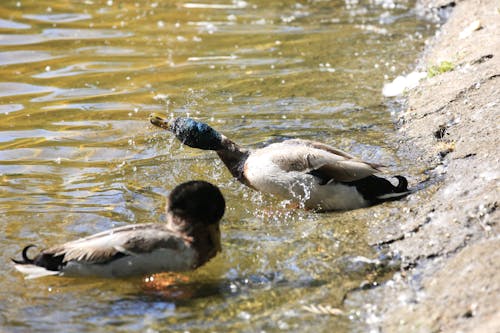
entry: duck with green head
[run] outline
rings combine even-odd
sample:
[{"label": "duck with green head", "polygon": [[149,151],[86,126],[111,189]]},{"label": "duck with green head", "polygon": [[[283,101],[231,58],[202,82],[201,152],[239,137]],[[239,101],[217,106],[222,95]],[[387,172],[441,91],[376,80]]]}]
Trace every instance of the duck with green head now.
[{"label": "duck with green head", "polygon": [[181,117],[170,119],[158,114],[151,114],[150,119],[152,124],[170,131],[184,144],[194,148],[215,151],[234,177],[244,184],[261,192],[270,193],[279,197],[297,202],[306,208],[323,211],[355,209],[387,201],[396,200],[409,194],[407,179],[402,176],[395,176],[399,181],[395,187],[391,182],[374,174],[380,172],[382,165],[366,162],[341,150],[319,142],[301,139],[290,139],[254,150],[241,147],[208,125],[191,118]]}]

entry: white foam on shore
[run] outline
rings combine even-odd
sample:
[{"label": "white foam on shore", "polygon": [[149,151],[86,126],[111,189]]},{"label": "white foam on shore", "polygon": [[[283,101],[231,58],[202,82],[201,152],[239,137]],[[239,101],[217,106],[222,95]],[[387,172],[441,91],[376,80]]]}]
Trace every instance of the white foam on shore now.
[{"label": "white foam on shore", "polygon": [[427,77],[427,72],[417,72],[415,71],[405,76],[400,76],[396,77],[393,81],[384,85],[382,92],[383,95],[387,97],[392,97],[400,95],[404,92],[412,89],[418,86],[420,80]]}]

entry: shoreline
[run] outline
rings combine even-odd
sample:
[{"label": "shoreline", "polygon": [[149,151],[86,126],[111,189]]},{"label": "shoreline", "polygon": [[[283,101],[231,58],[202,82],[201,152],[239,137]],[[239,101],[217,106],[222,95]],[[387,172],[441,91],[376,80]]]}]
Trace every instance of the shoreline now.
[{"label": "shoreline", "polygon": [[[408,158],[417,170],[423,170],[412,183],[428,182],[426,186],[414,194],[386,218],[369,223],[368,241],[401,258],[401,270],[388,280],[375,288],[353,292],[345,301],[348,308],[350,303],[367,304],[365,316],[369,329],[378,332],[500,332],[500,223],[499,202],[500,156],[499,141],[500,97],[500,3],[493,0],[467,0],[455,2],[447,1],[419,0],[417,10],[435,14],[439,12],[449,16],[430,41],[421,57],[417,70],[428,71],[434,65],[435,75],[421,80],[418,86],[406,94],[406,106],[399,119],[400,154]],[[384,213],[378,208],[374,214]]]}]

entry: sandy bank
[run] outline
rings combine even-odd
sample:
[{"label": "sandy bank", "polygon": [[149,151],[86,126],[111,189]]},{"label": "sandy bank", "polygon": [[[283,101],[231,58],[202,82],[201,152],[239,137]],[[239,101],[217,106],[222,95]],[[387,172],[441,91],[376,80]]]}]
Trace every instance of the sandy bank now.
[{"label": "sandy bank", "polygon": [[[355,299],[378,304],[369,308],[375,319],[368,324],[381,332],[500,332],[500,221],[499,217],[500,141],[500,3],[495,0],[468,0],[455,3],[448,20],[430,43],[420,63],[420,70],[427,70],[432,66],[452,65],[453,69],[423,80],[420,85],[409,93],[406,110],[400,119],[401,153],[421,168],[422,174],[415,177],[414,182],[427,180],[425,188],[412,196],[401,207],[404,212],[371,224],[371,242],[400,255],[402,259],[402,269],[389,281],[376,288],[354,293],[348,297],[346,304]],[[419,4],[419,8],[439,8],[449,2],[423,1]],[[388,222],[394,226],[387,229]]]}]

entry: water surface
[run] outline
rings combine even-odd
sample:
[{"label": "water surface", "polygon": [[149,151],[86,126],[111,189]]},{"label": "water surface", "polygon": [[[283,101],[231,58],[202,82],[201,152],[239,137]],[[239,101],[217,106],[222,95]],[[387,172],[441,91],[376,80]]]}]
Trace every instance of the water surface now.
[{"label": "water surface", "polygon": [[[365,321],[351,309],[341,316],[314,314],[302,308],[313,304],[343,308],[342,300],[347,292],[363,284],[381,279],[386,275],[372,261],[382,254],[366,243],[366,217],[375,218],[368,208],[353,212],[321,214],[289,210],[285,202],[254,192],[235,181],[212,152],[204,152],[181,146],[170,134],[150,126],[147,119],[151,112],[193,116],[207,122],[240,144],[252,146],[293,136],[319,140],[349,151],[369,161],[388,165],[391,172],[406,172],[395,152],[397,147],[390,104],[381,95],[382,84],[411,69],[425,37],[432,33],[429,23],[415,17],[413,1],[211,1],[6,1],[0,5],[0,260],[0,325],[9,332],[77,332],[194,332],[361,331]],[[23,246],[32,243],[46,246],[121,225],[162,221],[166,196],[176,184],[192,179],[204,179],[220,185],[229,205],[222,226],[224,252],[196,273],[119,281],[61,279],[51,278],[25,281],[11,266],[9,258],[18,256]]]}]

